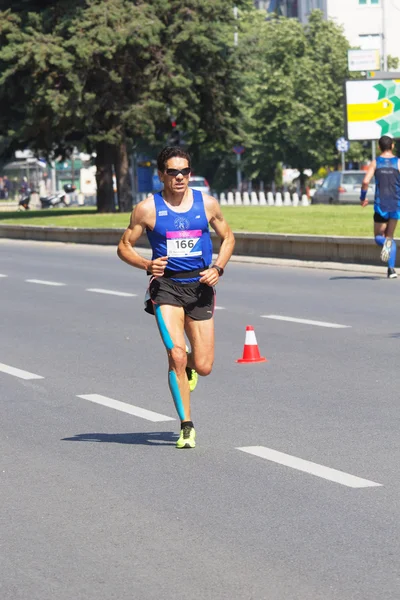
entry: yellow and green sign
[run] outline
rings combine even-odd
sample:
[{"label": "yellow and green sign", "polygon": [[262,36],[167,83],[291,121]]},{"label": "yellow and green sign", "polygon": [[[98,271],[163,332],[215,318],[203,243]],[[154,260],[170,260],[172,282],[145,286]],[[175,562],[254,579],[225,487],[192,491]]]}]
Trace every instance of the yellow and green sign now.
[{"label": "yellow and green sign", "polygon": [[395,138],[400,136],[400,80],[355,80],[346,82],[346,105],[347,139],[352,140],[377,140],[383,135],[389,134]]}]

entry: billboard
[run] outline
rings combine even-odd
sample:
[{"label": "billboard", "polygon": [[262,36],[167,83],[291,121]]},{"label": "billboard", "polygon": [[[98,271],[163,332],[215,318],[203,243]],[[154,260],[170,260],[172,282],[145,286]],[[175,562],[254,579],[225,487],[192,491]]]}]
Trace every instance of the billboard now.
[{"label": "billboard", "polygon": [[400,79],[389,79],[379,80],[374,79],[370,80],[359,80],[345,81],[345,100],[346,136],[348,140],[377,140],[383,135],[389,134],[395,138],[400,138]]}]

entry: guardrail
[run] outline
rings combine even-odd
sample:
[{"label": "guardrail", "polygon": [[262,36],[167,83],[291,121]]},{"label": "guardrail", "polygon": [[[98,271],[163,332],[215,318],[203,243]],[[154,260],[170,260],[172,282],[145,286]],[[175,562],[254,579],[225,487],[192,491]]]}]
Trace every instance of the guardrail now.
[{"label": "guardrail", "polygon": [[[337,262],[374,265],[380,265],[379,252],[373,240],[368,238],[355,238],[339,236],[320,236],[235,232],[236,245],[235,250],[235,256],[286,258],[304,260]],[[71,228],[5,224],[0,226],[0,238],[89,244],[110,245],[116,246],[124,230],[120,228],[113,229]],[[212,232],[213,251],[217,254],[220,244],[219,237]],[[138,247],[149,247],[147,238],[144,234],[138,241]]]},{"label": "guardrail", "polygon": [[221,206],[295,206],[309,206],[310,202],[306,194],[304,194],[300,197],[296,192],[292,194],[288,192],[278,192],[274,194],[271,192],[263,193],[265,192],[256,192],[254,191],[250,193],[248,192],[236,192],[220,193],[219,200]]}]

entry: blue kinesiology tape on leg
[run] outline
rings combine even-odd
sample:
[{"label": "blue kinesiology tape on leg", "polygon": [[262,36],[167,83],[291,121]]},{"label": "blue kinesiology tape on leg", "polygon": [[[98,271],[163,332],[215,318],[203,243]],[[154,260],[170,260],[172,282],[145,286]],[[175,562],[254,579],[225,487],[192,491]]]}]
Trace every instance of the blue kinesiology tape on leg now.
[{"label": "blue kinesiology tape on leg", "polygon": [[[185,413],[177,377],[175,371],[169,371],[168,376],[170,389],[178,415],[182,422],[185,418]],[[168,350],[173,350],[174,345],[163,318],[160,306],[154,304],[155,314],[160,331],[163,342]]]},{"label": "blue kinesiology tape on leg", "polygon": [[392,239],[392,244],[390,252],[390,254],[388,262],[388,267],[391,268],[395,268],[396,258],[397,246],[395,241],[393,240]]},{"label": "blue kinesiology tape on leg", "polygon": [[172,350],[174,346],[173,342],[164,321],[161,310],[160,306],[156,304],[154,306],[156,319],[159,327],[163,342],[168,350]]},{"label": "blue kinesiology tape on leg", "polygon": [[177,412],[179,417],[181,421],[185,421],[185,413],[182,400],[177,377],[175,371],[169,371],[168,375],[169,377],[169,383],[171,391]]},{"label": "blue kinesiology tape on leg", "polygon": [[376,235],[375,238],[375,243],[379,246],[383,246],[386,238],[382,235]]}]

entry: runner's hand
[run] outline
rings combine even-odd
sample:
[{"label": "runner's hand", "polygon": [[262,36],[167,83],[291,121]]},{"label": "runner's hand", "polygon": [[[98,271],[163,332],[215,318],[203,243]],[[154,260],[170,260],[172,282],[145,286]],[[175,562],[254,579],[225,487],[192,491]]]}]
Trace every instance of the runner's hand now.
[{"label": "runner's hand", "polygon": [[160,277],[164,275],[164,271],[167,265],[168,259],[167,255],[163,257],[160,257],[152,261],[151,262],[148,268],[149,272],[156,277]]},{"label": "runner's hand", "polygon": [[360,203],[363,208],[368,205],[368,199],[366,199],[360,202]]},{"label": "runner's hand", "polygon": [[200,272],[201,279],[199,281],[208,285],[211,287],[215,286],[218,282],[219,280],[219,276],[218,271],[214,268],[210,268]]}]

